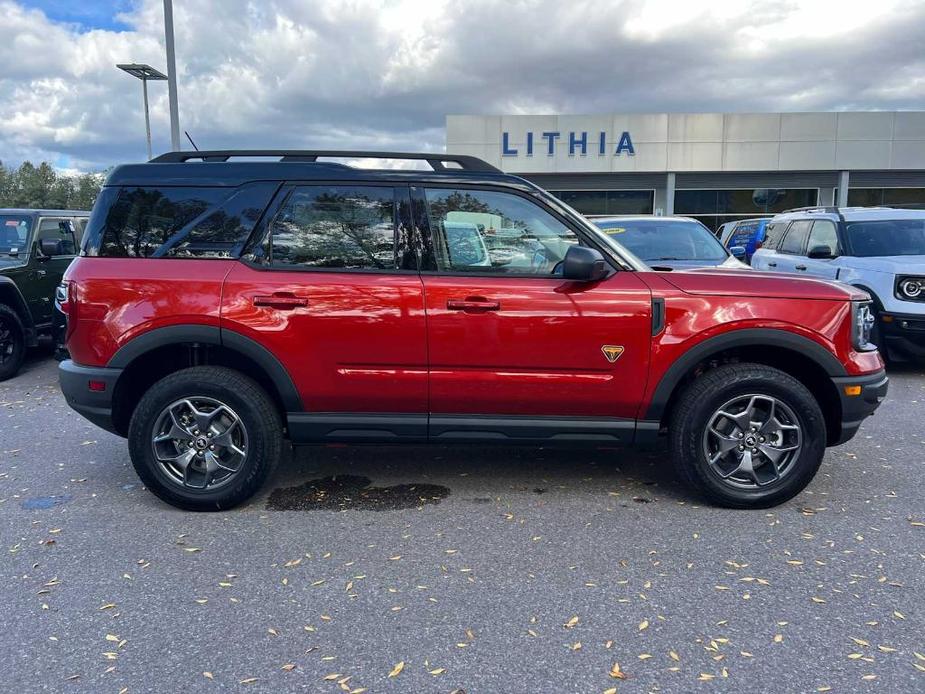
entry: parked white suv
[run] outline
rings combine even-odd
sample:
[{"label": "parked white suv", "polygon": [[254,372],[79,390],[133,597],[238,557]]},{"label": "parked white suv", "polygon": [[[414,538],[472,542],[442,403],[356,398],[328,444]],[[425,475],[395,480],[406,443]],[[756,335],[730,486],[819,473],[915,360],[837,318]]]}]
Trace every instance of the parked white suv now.
[{"label": "parked white suv", "polygon": [[764,243],[752,257],[751,266],[758,270],[804,274],[838,280],[865,290],[873,298],[877,319],[872,339],[883,354],[894,360],[925,357],[925,210],[907,210],[882,207],[860,208],[811,207],[792,210],[775,216],[768,225]]}]

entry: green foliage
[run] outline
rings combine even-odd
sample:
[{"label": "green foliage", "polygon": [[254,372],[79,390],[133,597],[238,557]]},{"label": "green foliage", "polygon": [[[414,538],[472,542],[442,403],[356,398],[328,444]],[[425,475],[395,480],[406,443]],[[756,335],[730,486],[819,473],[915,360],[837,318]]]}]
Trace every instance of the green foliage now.
[{"label": "green foliage", "polygon": [[102,174],[88,173],[72,176],[57,173],[49,163],[43,162],[37,167],[28,161],[23,163],[17,168],[6,167],[0,161],[0,208],[24,208],[90,210],[101,188],[104,178]]}]

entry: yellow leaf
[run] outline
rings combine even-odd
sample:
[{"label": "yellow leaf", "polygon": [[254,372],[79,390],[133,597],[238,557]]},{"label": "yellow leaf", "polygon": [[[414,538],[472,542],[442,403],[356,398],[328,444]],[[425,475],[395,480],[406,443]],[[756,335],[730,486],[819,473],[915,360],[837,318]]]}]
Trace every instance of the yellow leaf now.
[{"label": "yellow leaf", "polygon": [[641,660],[645,660],[649,659],[653,657],[652,655],[647,653],[642,653],[644,654],[639,654],[638,657]]},{"label": "yellow leaf", "polygon": [[333,681],[338,679],[341,675],[340,673],[332,673],[322,677],[323,681]]},{"label": "yellow leaf", "polygon": [[890,647],[882,645],[878,645],[878,649],[882,652],[889,653],[896,652],[897,649]]},{"label": "yellow leaf", "polygon": [[581,642],[577,642],[573,644],[572,643],[571,650],[576,651],[581,650],[582,646]]},{"label": "yellow leaf", "polygon": [[905,620],[905,616],[901,613],[898,611],[894,611],[893,614],[896,618],[903,620]]},{"label": "yellow leaf", "polygon": [[192,547],[187,547],[189,548],[184,548],[184,551],[187,552],[191,553],[200,552],[201,550],[200,548]]},{"label": "yellow leaf", "polygon": [[292,663],[287,663],[282,666],[281,669],[285,671],[291,671],[296,668],[296,664]]},{"label": "yellow leaf", "polygon": [[784,638],[782,634],[777,634],[773,637],[773,641],[776,643],[780,643],[782,642]]},{"label": "yellow leaf", "polygon": [[810,599],[816,603],[825,603],[826,601],[822,598],[814,596]]},{"label": "yellow leaf", "polygon": [[876,679],[876,675],[874,674],[866,674],[861,677],[862,680],[872,680]]},{"label": "yellow leaf", "polygon": [[439,675],[445,672],[445,668],[437,668],[432,670],[428,672],[432,675]]},{"label": "yellow leaf", "polygon": [[116,642],[120,641],[120,637],[117,636],[112,634],[107,634],[105,638],[106,638],[107,641],[111,641]]},{"label": "yellow leaf", "polygon": [[641,631],[647,629],[649,625],[649,621],[647,620],[643,620],[638,626],[638,630]]},{"label": "yellow leaf", "polygon": [[213,674],[209,671],[205,671],[201,674],[204,674],[202,675],[208,679],[213,680],[214,680],[214,678]]},{"label": "yellow leaf", "polygon": [[677,653],[673,651],[669,651],[669,657],[673,660],[677,662],[680,662],[680,657]]},{"label": "yellow leaf", "polygon": [[603,694],[616,694],[617,690],[614,686],[604,691]]},{"label": "yellow leaf", "polygon": [[252,678],[246,678],[239,681],[240,684],[250,684],[255,682],[259,679],[255,677],[250,677]]},{"label": "yellow leaf", "polygon": [[870,645],[867,641],[861,639],[853,638],[855,637],[850,637],[852,641],[858,645],[862,646],[867,647]]},{"label": "yellow leaf", "polygon": [[715,675],[710,674],[706,673],[701,673],[698,678],[699,681],[709,681],[715,678]]},{"label": "yellow leaf", "polygon": [[390,672],[388,677],[393,678],[398,676],[403,670],[405,665],[404,661],[400,661],[400,662],[396,664]]},{"label": "yellow leaf", "polygon": [[572,616],[564,625],[565,628],[572,628],[576,626],[579,622],[579,616]]},{"label": "yellow leaf", "polygon": [[622,680],[627,678],[625,673],[621,671],[619,664],[615,662],[610,670],[608,674],[613,678]]},{"label": "yellow leaf", "polygon": [[852,653],[848,655],[848,658],[854,660],[859,659],[863,657],[863,653]]}]

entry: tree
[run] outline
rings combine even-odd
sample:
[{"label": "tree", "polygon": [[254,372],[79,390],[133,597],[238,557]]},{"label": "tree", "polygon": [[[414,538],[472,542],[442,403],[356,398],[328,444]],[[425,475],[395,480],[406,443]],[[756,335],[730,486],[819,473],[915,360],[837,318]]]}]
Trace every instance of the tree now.
[{"label": "tree", "polygon": [[9,207],[90,210],[102,186],[103,176],[97,173],[87,173],[74,176],[70,175],[60,174],[47,162],[43,162],[37,167],[27,160],[15,169],[7,167],[0,161],[0,208]]}]

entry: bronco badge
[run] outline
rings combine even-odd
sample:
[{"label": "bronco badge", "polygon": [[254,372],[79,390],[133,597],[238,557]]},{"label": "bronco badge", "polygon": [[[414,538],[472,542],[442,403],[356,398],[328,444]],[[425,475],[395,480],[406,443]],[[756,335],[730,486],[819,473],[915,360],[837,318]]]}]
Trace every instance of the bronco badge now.
[{"label": "bronco badge", "polygon": [[616,361],[622,354],[624,350],[624,346],[614,345],[603,345],[601,349],[608,361],[612,363]]}]

